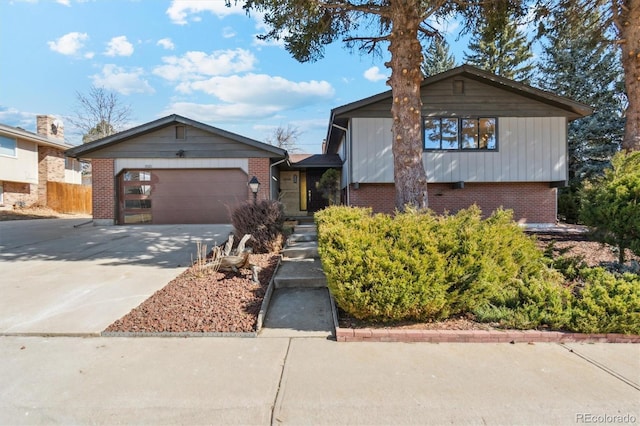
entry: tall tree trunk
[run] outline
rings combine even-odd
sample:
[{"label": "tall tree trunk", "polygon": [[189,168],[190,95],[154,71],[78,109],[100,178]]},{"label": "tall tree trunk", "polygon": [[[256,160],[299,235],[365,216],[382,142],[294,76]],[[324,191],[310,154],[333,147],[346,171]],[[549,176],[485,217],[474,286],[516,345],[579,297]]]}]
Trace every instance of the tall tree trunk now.
[{"label": "tall tree trunk", "polygon": [[422,104],[420,94],[422,78],[421,68],[422,58],[422,49],[418,37],[418,29],[421,22],[420,11],[420,0],[390,0],[390,19],[392,23],[392,31],[389,39],[390,43],[388,49],[391,54],[391,60],[387,65],[392,71],[388,84],[391,86],[393,98],[392,109],[393,122],[392,133],[393,138],[392,149],[394,160],[394,176],[396,196],[396,207],[402,211],[407,204],[419,208],[428,208],[427,179],[422,160]]},{"label": "tall tree trunk", "polygon": [[618,28],[621,43],[622,53],[622,60],[625,76],[625,87],[629,103],[626,113],[626,121],[625,132],[622,147],[626,151],[640,151],[640,0],[619,0],[619,2],[614,2],[614,7],[618,6],[619,15],[616,23]]}]

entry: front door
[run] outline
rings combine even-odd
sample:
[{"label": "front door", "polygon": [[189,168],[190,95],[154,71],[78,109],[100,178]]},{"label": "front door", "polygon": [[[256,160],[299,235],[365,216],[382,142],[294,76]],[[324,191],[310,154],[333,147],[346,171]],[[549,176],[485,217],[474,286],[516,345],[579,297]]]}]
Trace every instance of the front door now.
[{"label": "front door", "polygon": [[306,173],[307,187],[307,212],[311,214],[323,209],[329,205],[328,200],[324,198],[322,193],[317,189],[317,185],[321,178],[325,170],[323,169],[307,169]]}]

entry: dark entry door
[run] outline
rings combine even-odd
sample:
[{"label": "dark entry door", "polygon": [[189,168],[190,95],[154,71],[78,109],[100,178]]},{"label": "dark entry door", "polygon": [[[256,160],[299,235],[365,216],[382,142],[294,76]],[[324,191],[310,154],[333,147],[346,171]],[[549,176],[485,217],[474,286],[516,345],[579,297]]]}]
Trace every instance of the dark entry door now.
[{"label": "dark entry door", "polygon": [[328,206],[328,201],[317,188],[317,183],[320,181],[321,177],[325,170],[323,169],[307,169],[306,173],[307,179],[307,213],[313,213],[322,209]]}]

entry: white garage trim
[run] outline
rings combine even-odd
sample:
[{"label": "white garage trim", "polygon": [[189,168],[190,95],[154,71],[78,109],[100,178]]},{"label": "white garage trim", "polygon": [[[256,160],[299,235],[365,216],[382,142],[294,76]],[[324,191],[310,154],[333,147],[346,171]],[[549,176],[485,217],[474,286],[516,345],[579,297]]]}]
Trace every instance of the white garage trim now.
[{"label": "white garage trim", "polygon": [[249,174],[248,158],[244,158],[184,158],[168,159],[160,158],[120,158],[115,160],[114,176],[119,174],[124,169],[194,169],[199,168],[212,169],[225,168],[223,169],[238,168]]}]

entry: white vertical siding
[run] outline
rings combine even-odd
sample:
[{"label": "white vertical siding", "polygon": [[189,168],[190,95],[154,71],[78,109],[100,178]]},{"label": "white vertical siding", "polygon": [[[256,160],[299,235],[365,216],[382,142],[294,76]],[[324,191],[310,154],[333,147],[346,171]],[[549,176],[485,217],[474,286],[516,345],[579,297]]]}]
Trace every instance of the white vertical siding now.
[{"label": "white vertical siding", "polygon": [[18,139],[16,145],[16,157],[0,156],[0,181],[10,181],[33,184],[38,184],[38,148],[36,143],[25,141]]},{"label": "white vertical siding", "polygon": [[393,182],[394,178],[393,173],[393,157],[391,144],[392,136],[391,130],[392,126],[392,120],[384,118],[358,118],[352,120],[351,127],[352,139],[352,174],[353,182],[367,183],[388,182]]},{"label": "white vertical siding", "polygon": [[[498,151],[459,152],[423,152],[423,161],[429,182],[517,182],[532,181],[545,182],[563,180],[567,177],[566,152],[566,119],[562,117],[499,117],[498,122]],[[376,183],[393,182],[393,160],[391,148],[391,119],[375,118],[354,118],[351,123],[353,152],[352,150],[353,181]]]}]

